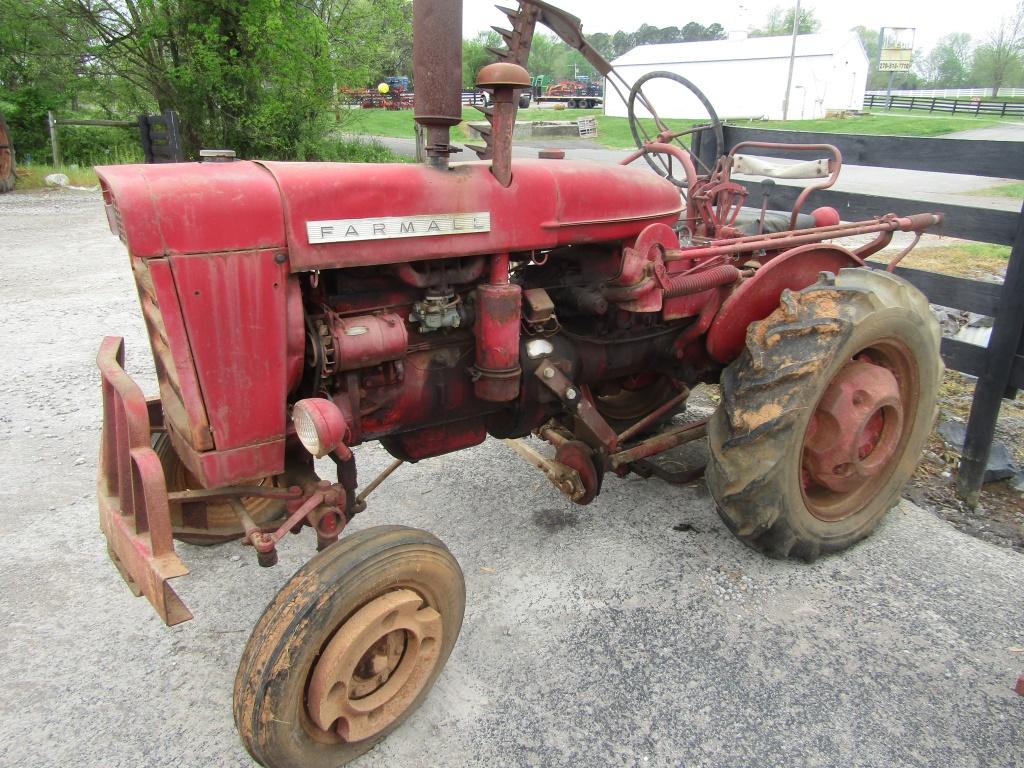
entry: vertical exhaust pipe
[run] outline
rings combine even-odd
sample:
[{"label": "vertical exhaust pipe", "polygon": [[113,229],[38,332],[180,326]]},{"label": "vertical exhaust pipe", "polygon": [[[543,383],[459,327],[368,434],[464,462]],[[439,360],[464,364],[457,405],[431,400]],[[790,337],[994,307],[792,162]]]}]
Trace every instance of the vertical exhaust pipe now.
[{"label": "vertical exhaust pipe", "polygon": [[442,169],[447,168],[449,156],[453,150],[450,141],[450,128],[462,120],[461,90],[462,68],[462,0],[414,0],[413,19],[414,48],[413,59],[415,86],[415,121],[426,129],[426,152],[428,165]]},{"label": "vertical exhaust pipe", "polygon": [[520,65],[506,62],[497,62],[486,66],[480,70],[477,79],[478,88],[492,92],[492,107],[489,114],[489,118],[492,128],[490,143],[492,159],[491,173],[506,188],[511,184],[512,172],[511,168],[513,135],[518,105],[516,90],[529,87],[531,83],[527,70]]}]

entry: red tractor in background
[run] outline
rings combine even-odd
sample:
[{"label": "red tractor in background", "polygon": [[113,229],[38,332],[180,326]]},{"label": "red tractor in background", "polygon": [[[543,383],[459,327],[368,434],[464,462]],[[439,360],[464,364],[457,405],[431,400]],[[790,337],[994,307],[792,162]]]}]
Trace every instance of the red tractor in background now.
[{"label": "red tractor in background", "polygon": [[[481,70],[478,84],[493,95],[479,161],[451,163],[450,127],[461,121],[461,0],[415,0],[416,120],[426,129],[426,164],[232,162],[99,168],[108,220],[128,249],[159,379],[160,397],[148,400],[124,370],[123,341],[110,336],[100,348],[104,417],[98,488],[101,523],[113,559],[135,591],[145,595],[169,625],[192,618],[168,581],[187,572],[172,539],[206,545],[242,538],[266,567],[276,563],[276,543],[289,532],[311,527],[319,550],[271,602],[250,637],[236,678],[233,715],[253,758],[269,768],[342,765],[386,736],[426,697],[459,635],[465,600],[462,572],[445,545],[424,531],[389,525],[338,538],[376,486],[401,465],[480,444],[488,435],[505,440],[575,503],[588,504],[614,476],[645,472],[645,459],[706,435],[711,449],[706,479],[725,523],[747,544],[771,556],[808,559],[845,548],[871,533],[911,475],[933,422],[940,374],[939,331],[924,295],[896,276],[864,266],[899,230],[918,232],[940,221],[939,215],[887,216],[844,225],[832,208],[801,213],[808,192],[835,182],[842,162],[834,147],[798,147],[814,158],[794,165],[763,160],[751,144],[723,153],[721,127],[709,104],[709,123],[687,132],[669,131],[637,82],[627,95],[638,150],[619,167],[553,158],[511,162],[511,137],[531,39],[540,21],[578,50],[618,89],[622,81],[582,37],[579,20],[537,0],[523,0],[509,15],[504,60]],[[732,179],[737,173],[818,180],[788,212],[743,208],[747,188]],[[721,383],[721,404],[711,420],[670,422],[700,383]],[[353,446],[378,440],[396,459],[382,475],[360,489]],[[694,134],[714,142],[718,157],[708,168],[693,150]],[[322,456],[334,460],[337,478],[319,478],[313,462]],[[851,250],[831,241],[865,233],[875,238]],[[625,165],[643,156],[657,173]],[[651,115],[657,128],[651,137],[640,114]]]},{"label": "red tractor in background", "polygon": [[564,80],[551,84],[541,92],[536,93],[534,99],[539,104],[561,103],[570,109],[592,109],[603,105],[603,95],[599,86],[588,79],[581,79],[577,80]]}]

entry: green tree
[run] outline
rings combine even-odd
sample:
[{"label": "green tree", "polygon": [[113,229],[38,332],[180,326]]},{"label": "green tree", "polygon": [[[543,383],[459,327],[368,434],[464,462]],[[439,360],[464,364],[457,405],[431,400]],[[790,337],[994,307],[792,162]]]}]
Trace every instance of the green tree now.
[{"label": "green tree", "polygon": [[888,81],[888,72],[878,72],[879,44],[879,31],[860,25],[855,28],[867,53],[869,65],[866,90],[877,90],[885,88]]},{"label": "green tree", "polygon": [[714,23],[706,27],[698,22],[689,22],[680,29],[680,42],[690,42],[712,40],[724,39],[726,34],[721,24]]},{"label": "green tree", "polygon": [[978,47],[975,53],[972,71],[972,76],[979,84],[990,85],[993,89],[993,96],[998,95],[999,89],[1020,78],[1024,65],[1024,0],[1020,0],[1012,14],[1000,19],[997,25],[989,34],[986,42]]},{"label": "green tree", "polygon": [[[322,155],[327,150],[322,139],[328,128],[326,121],[338,88],[363,84],[372,77],[408,69],[411,50],[409,42],[410,2],[406,0],[252,0],[242,3],[225,0],[0,0],[10,6],[31,4],[31,14],[16,16],[20,32],[39,27],[76,63],[73,76],[65,77],[59,94],[66,102],[86,90],[91,100],[122,108],[129,104],[146,109],[176,109],[181,117],[183,140],[190,154],[203,146],[229,146],[245,156],[305,159]],[[45,64],[46,49],[29,49],[28,57]],[[2,28],[10,35],[9,16],[5,13]]]},{"label": "green tree", "polygon": [[545,75],[557,81],[569,78],[572,74],[569,62],[569,47],[560,40],[549,35],[538,32],[533,37],[527,68],[533,76]]},{"label": "green tree", "polygon": [[930,52],[916,61],[915,68],[920,75],[926,87],[943,88],[952,88],[964,86],[968,81],[972,56],[970,35],[963,33],[952,33],[941,38]]},{"label": "green tree", "polygon": [[497,57],[487,49],[491,48],[501,50],[504,44],[502,38],[494,31],[479,32],[476,37],[468,40],[463,40],[462,47],[462,72],[463,88],[470,89],[475,88],[477,73],[486,65],[497,61]]},{"label": "green tree", "polygon": [[587,36],[588,41],[605,59],[610,61],[615,55],[613,40],[612,35],[605,33],[594,33]]},{"label": "green tree", "polygon": [[[762,26],[750,31],[750,37],[761,37],[791,35],[793,29],[795,8],[791,7],[786,9],[777,6],[771,10]],[[813,10],[809,8],[801,8],[799,17],[798,34],[807,34],[816,32],[820,29],[821,23],[816,17]]]},{"label": "green tree", "polygon": [[615,58],[621,56],[633,48],[636,44],[634,38],[623,31],[620,30],[615,32],[612,38],[612,42]]},{"label": "green tree", "polygon": [[46,115],[50,109],[60,114],[76,106],[83,100],[93,100],[87,93],[89,81],[79,76],[85,65],[82,48],[71,44],[68,39],[80,37],[79,30],[69,28],[60,35],[56,34],[48,14],[48,3],[38,0],[0,0],[0,112],[4,113],[20,155],[44,156],[48,149]]},{"label": "green tree", "polygon": [[709,25],[705,28],[704,40],[721,40],[727,38],[727,34],[724,28],[721,24],[716,22]]}]

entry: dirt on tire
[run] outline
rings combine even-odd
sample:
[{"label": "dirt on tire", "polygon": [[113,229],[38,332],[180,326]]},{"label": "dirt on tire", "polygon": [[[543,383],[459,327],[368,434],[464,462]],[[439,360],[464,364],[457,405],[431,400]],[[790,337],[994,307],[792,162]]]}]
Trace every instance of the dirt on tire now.
[{"label": "dirt on tire", "polygon": [[[834,281],[817,284],[799,292],[784,292],[780,309],[749,328],[745,352],[723,372],[721,403],[709,424],[708,484],[725,524],[746,544],[775,558],[795,557],[810,561],[823,554],[842,550],[870,534],[887,511],[898,502],[902,490],[916,466],[935,419],[937,391],[943,368],[939,355],[939,328],[922,293],[891,274],[859,269],[842,270]],[[879,476],[877,486],[858,491],[862,503],[852,514],[830,522],[820,519],[802,485],[804,435],[820,398],[836,373],[859,353],[875,344],[898,343],[909,351],[917,371],[911,377],[916,386],[905,399],[907,429],[896,454]]]}]

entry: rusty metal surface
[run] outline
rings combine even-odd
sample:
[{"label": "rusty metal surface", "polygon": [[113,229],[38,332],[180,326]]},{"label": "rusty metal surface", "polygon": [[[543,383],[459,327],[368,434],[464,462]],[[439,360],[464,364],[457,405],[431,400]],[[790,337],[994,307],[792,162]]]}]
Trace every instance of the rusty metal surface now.
[{"label": "rusty metal surface", "polygon": [[[256,164],[240,161],[228,163],[176,163],[145,165],[100,166],[96,168],[112,231],[121,238],[132,255],[143,258],[164,256],[170,253],[224,252],[285,246],[282,201],[274,180]],[[245,189],[244,204],[237,195],[240,189]],[[181,195],[181,189],[189,189],[189,195]]]},{"label": "rusty metal surface", "polygon": [[213,489],[191,489],[169,492],[168,497],[171,502],[185,502],[219,500],[230,498],[252,497],[291,500],[301,496],[301,492],[297,492],[293,489],[270,486],[251,485],[253,486],[232,486]]},{"label": "rusty metal surface", "polygon": [[583,442],[576,440],[563,440],[556,447],[555,460],[578,473],[583,493],[570,496],[570,500],[581,505],[586,505],[592,502],[600,492],[601,478],[598,468],[595,464],[594,451]]},{"label": "rusty metal surface", "polygon": [[875,488],[889,477],[902,457],[918,406],[918,388],[921,374],[909,349],[899,341],[882,339],[861,352],[835,375],[817,404],[804,436],[802,471],[802,491],[809,510],[817,518],[830,522],[842,520],[855,514],[873,499]]},{"label": "rusty metal surface", "polygon": [[690,393],[689,387],[682,385],[681,391],[618,435],[618,444],[623,445],[633,437],[640,434],[686,400]]},{"label": "rusty metal surface", "polygon": [[[187,347],[192,352],[217,451],[223,452],[278,440],[285,432],[285,412],[281,406],[287,396],[287,342],[288,336],[286,304],[288,271],[276,248],[254,251],[173,256],[169,260],[188,336]],[[239,470],[231,483],[278,473],[265,470],[254,476]],[[227,405],[241,394],[245,397],[245,408],[232,408]],[[186,348],[182,341],[173,345],[175,350]]]},{"label": "rusty metal surface", "polygon": [[540,0],[521,0],[520,5],[528,10],[533,9],[539,12],[538,19],[572,48],[580,52],[587,61],[601,74],[607,76],[612,70],[611,66],[585,38],[582,32],[582,24],[579,18],[570,14],[563,10]]},{"label": "rusty metal surface", "polygon": [[133,259],[133,270],[140,303],[159,377],[162,425],[174,430],[199,452],[213,449],[213,437],[195,366],[195,361],[189,342],[173,274],[168,259]]},{"label": "rusty metal surface", "polygon": [[890,214],[885,216],[857,222],[800,230],[721,239],[710,244],[684,249],[681,258],[696,259],[754,253],[761,250],[778,251],[801,245],[821,242],[825,240],[882,232],[901,231],[917,231],[941,224],[942,218],[941,214],[923,214],[905,217]]},{"label": "rusty metal surface", "polygon": [[589,493],[579,473],[576,469],[561,462],[544,456],[521,439],[504,439],[504,443],[528,463],[539,469],[556,488],[569,499],[575,501],[584,498]]},{"label": "rusty metal surface", "polygon": [[399,359],[405,355],[409,336],[404,318],[394,313],[349,317],[329,316],[329,323],[333,339],[336,370],[342,371],[376,366],[382,362]]},{"label": "rusty metal surface", "polygon": [[686,186],[690,188],[694,187],[697,181],[697,172],[690,153],[679,146],[656,141],[648,144],[627,156],[620,161],[620,165],[628,165],[640,157],[650,154],[664,154],[680,162],[684,170],[686,181]]},{"label": "rusty metal surface", "polygon": [[505,51],[497,51],[503,60],[526,68],[537,22],[540,15],[540,9],[526,5],[521,5],[517,10],[497,5],[499,11],[503,12],[512,24],[512,30],[491,27],[502,36],[506,46]]},{"label": "rusty metal surface", "polygon": [[324,731],[336,731],[345,741],[354,742],[368,739],[384,730],[402,715],[426,684],[438,662],[444,629],[441,614],[410,589],[399,589],[375,598],[342,624],[314,666],[307,693],[307,710],[314,723]]},{"label": "rusty metal surface", "polygon": [[844,367],[832,381],[819,402],[809,425],[804,444],[804,464],[809,480],[836,492],[845,493],[873,480],[895,454],[902,431],[903,413],[899,385],[892,372],[882,366],[855,360]]},{"label": "rusty metal surface", "polygon": [[670,428],[660,433],[642,441],[631,447],[611,454],[609,458],[611,469],[616,470],[628,467],[632,462],[650,457],[675,447],[705,437],[707,430],[707,418]]},{"label": "rusty metal surface", "polygon": [[388,467],[381,471],[379,475],[361,491],[359,493],[356,499],[356,504],[360,505],[364,504],[367,497],[375,490],[392,474],[405,463],[403,459],[395,459]]},{"label": "rusty metal surface", "polygon": [[[503,187],[492,177],[488,163],[461,163],[443,174],[426,166],[405,164],[261,163],[277,180],[282,197],[287,201],[285,220],[289,248],[288,263],[292,271],[388,264],[553,248],[560,245],[592,243],[636,237],[649,223],[675,224],[682,206],[677,189],[640,168],[611,167],[585,162],[555,162],[540,160],[517,160],[510,187]],[[307,223],[345,219],[377,221],[382,217],[423,216],[461,214],[490,211],[490,227],[451,236],[423,236],[386,239],[387,249],[373,239],[310,244]],[[182,220],[169,219],[161,212],[165,227],[185,225]],[[224,201],[210,201],[223,209]]]},{"label": "rusty metal surface", "polygon": [[574,416],[576,432],[581,439],[593,448],[603,448],[610,451],[615,450],[618,445],[617,435],[597,410],[592,395],[586,387],[574,385],[554,364],[544,364],[536,368],[535,373],[536,378],[555,394],[560,399],[567,411]]},{"label": "rusty metal surface", "polygon": [[14,187],[16,182],[15,165],[15,152],[10,132],[2,113],[0,113],[0,193],[11,191]]},{"label": "rusty metal surface", "polygon": [[[511,184],[512,172],[512,141],[518,107],[517,89],[529,87],[531,81],[528,73],[523,67],[513,63],[499,62],[488,65],[481,70],[477,79],[478,88],[491,92],[491,106],[484,112],[490,125],[490,130],[484,133],[488,149],[487,156],[491,158],[491,173],[501,186],[507,187]],[[477,152],[482,157],[486,155]]]},{"label": "rusty metal surface", "polygon": [[[488,402],[507,402],[515,399],[519,396],[521,372],[519,357],[520,351],[519,347],[522,304],[522,286],[508,283],[508,257],[506,253],[503,258],[495,257],[495,261],[504,263],[504,281],[480,285],[477,290],[478,307],[476,331],[476,351],[474,391],[477,397]],[[499,269],[497,274],[492,274],[492,281],[502,280]]]},{"label": "rusty metal surface", "polygon": [[843,268],[860,266],[859,258],[843,247],[834,244],[816,243],[797,247],[784,252],[758,268],[755,274],[732,291],[711,323],[706,339],[706,348],[713,358],[724,363],[733,360],[742,350],[747,330],[751,323],[766,317],[777,308],[783,289],[799,290],[816,282],[820,273],[826,271],[836,274]]},{"label": "rusty metal surface", "polygon": [[168,626],[192,619],[192,614],[169,584],[168,580],[189,573],[174,549],[166,486],[159,459],[150,446],[151,438],[147,402],[141,390],[123,369],[124,351],[123,338],[107,337],[101,345],[96,361],[102,377],[103,399],[103,419],[97,492],[101,525],[111,557],[135,594],[145,596]]},{"label": "rusty metal surface", "polygon": [[416,78],[415,121],[427,129],[426,151],[429,162],[438,167],[446,167],[452,148],[450,142],[450,127],[459,123],[462,118],[461,87],[462,73],[462,0],[417,0],[413,4],[413,65]]}]

